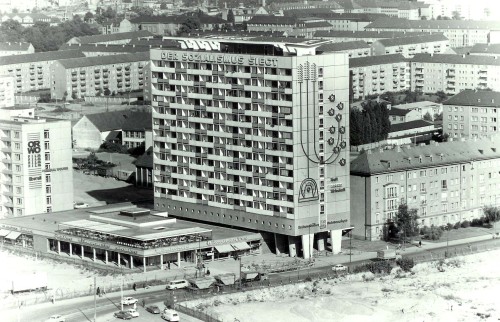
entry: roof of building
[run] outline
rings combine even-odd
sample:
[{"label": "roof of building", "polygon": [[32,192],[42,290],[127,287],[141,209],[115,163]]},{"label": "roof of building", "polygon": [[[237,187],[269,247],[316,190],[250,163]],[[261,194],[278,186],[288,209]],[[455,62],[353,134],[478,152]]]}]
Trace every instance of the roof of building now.
[{"label": "roof of building", "polygon": [[349,67],[351,68],[368,66],[375,65],[387,64],[404,62],[408,60],[401,54],[390,54],[388,55],[373,56],[365,57],[353,58],[349,59]]},{"label": "roof of building", "polygon": [[0,51],[27,51],[32,45],[31,43],[23,42],[0,42]]},{"label": "roof of building", "polygon": [[362,41],[350,41],[350,42],[328,43],[320,46],[315,50],[318,52],[330,52],[345,51],[359,49],[369,49],[370,47],[366,42]]},{"label": "roof of building", "polygon": [[67,69],[72,68],[77,68],[81,67],[94,66],[115,64],[131,62],[144,61],[149,61],[149,51],[143,52],[123,54],[100,56],[84,57],[80,58],[66,59],[58,62]]},{"label": "roof of building", "polygon": [[388,114],[391,116],[404,116],[408,114],[411,110],[407,109],[401,109],[393,107],[389,110],[388,109]]},{"label": "roof of building", "polygon": [[448,41],[448,38],[441,34],[430,34],[426,35],[410,37],[406,36],[397,38],[381,39],[376,41],[380,43],[386,47],[406,45],[415,44],[428,43],[440,41]]},{"label": "roof of building", "polygon": [[131,19],[130,20],[131,23],[136,24],[161,23],[164,24],[181,24],[185,19],[184,17],[179,15],[165,16],[161,15],[153,16],[148,16],[142,15],[144,16],[138,16]]},{"label": "roof of building", "polygon": [[500,44],[476,44],[469,50],[470,54],[477,54],[481,53],[494,54],[500,54]]},{"label": "roof of building", "polygon": [[416,120],[412,121],[395,124],[391,124],[389,133],[403,131],[414,129],[422,128],[425,127],[432,126],[435,124],[422,120]]},{"label": "roof of building", "polygon": [[464,90],[442,103],[445,105],[472,106],[487,107],[500,107],[500,92],[488,91]]},{"label": "roof of building", "polygon": [[416,62],[421,63],[435,63],[458,64],[486,65],[493,65],[500,66],[500,59],[494,59],[496,58],[491,56],[475,55],[467,55],[445,54],[433,54],[419,53],[414,56],[411,60],[412,63]]},{"label": "roof of building", "polygon": [[130,111],[124,110],[126,111],[114,111],[91,114],[88,114],[84,116],[100,131],[102,132],[121,129],[126,122],[130,115]]},{"label": "roof of building", "polygon": [[292,17],[279,16],[269,15],[256,15],[258,16],[254,16],[249,20],[247,21],[247,25],[261,24],[270,25],[268,24],[283,25],[295,25],[297,21],[296,22],[296,18]]},{"label": "roof of building", "polygon": [[333,26],[329,23],[325,21],[317,21],[309,22],[305,21],[304,23],[300,25],[300,27],[305,28],[332,28]]},{"label": "roof of building", "polygon": [[138,157],[135,163],[136,167],[149,168],[153,169],[153,149],[154,148],[150,147],[145,151],[145,153]]},{"label": "roof of building", "polygon": [[126,131],[137,131],[152,130],[152,116],[150,111],[136,111],[132,112],[123,125],[122,130]]},{"label": "roof of building", "polygon": [[151,37],[154,35],[150,32],[145,30],[137,31],[119,33],[107,34],[95,35],[89,36],[75,37],[78,42],[83,44],[108,42],[122,40],[138,38]]},{"label": "roof of building", "polygon": [[64,43],[58,50],[79,50],[83,52],[103,52],[124,53],[129,53],[149,51],[152,46],[126,45],[99,44],[70,44]]},{"label": "roof of building", "polygon": [[483,21],[461,20],[410,20],[399,18],[381,18],[371,23],[365,27],[366,29],[373,28],[396,29],[404,28],[405,29],[473,29],[500,30],[500,21]]},{"label": "roof of building", "polygon": [[384,39],[388,38],[409,37],[417,36],[422,35],[429,35],[429,33],[415,32],[388,31],[350,31],[324,30],[320,30],[315,32],[314,37],[320,37],[343,38],[375,38]]},{"label": "roof of building", "polygon": [[441,143],[431,142],[431,144],[423,146],[402,147],[391,150],[384,150],[376,149],[369,152],[364,152],[351,162],[350,174],[363,176],[405,170],[431,167],[453,163],[466,162],[500,157],[500,149],[498,149],[498,142],[494,142],[486,139],[481,140],[459,141],[445,142]]},{"label": "roof of building", "polygon": [[153,38],[149,39],[133,39],[127,44],[129,45],[142,46],[148,46],[156,48],[160,47],[171,48],[175,48],[180,46],[178,41],[173,40],[169,39]]},{"label": "roof of building", "polygon": [[85,56],[81,51],[77,50],[68,50],[64,51],[55,51],[43,52],[27,54],[7,56],[0,57],[0,65],[7,65],[27,63],[43,61],[63,60],[67,59],[71,59]]},{"label": "roof of building", "polygon": [[406,103],[395,105],[394,104],[393,108],[404,109],[411,109],[431,107],[440,107],[442,103],[438,103],[430,101],[417,101],[419,102]]}]

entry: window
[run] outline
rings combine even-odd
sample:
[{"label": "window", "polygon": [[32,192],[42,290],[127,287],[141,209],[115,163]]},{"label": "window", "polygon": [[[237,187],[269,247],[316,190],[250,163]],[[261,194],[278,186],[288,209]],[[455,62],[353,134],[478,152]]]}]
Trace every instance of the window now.
[{"label": "window", "polygon": [[442,189],[447,189],[447,180],[443,180],[442,179],[441,184]]},{"label": "window", "polygon": [[51,193],[51,187],[52,186],[48,185],[46,187],[46,193],[49,194]]},{"label": "window", "polygon": [[51,182],[51,178],[50,174],[46,174],[45,179],[46,183],[50,183]]},{"label": "window", "polygon": [[22,202],[22,198],[16,198],[16,204],[18,205],[22,205],[23,201]]},{"label": "window", "polygon": [[49,150],[50,148],[50,142],[44,142],[44,144],[45,150]]},{"label": "window", "polygon": [[44,130],[44,139],[49,139],[50,137],[49,130]]}]

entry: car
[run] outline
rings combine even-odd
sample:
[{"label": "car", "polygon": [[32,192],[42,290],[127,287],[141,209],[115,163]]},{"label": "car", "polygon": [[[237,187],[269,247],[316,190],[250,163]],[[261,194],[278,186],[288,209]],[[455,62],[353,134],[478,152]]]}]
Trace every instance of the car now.
[{"label": "car", "polygon": [[114,312],[114,317],[125,320],[129,320],[133,318],[133,316],[129,313],[125,311]]},{"label": "car", "polygon": [[137,310],[133,309],[128,309],[124,311],[128,313],[131,315],[131,316],[135,318],[135,317],[139,317],[139,312]]},{"label": "car", "polygon": [[58,314],[54,315],[53,315],[46,320],[46,322],[64,322],[66,321],[64,317],[60,315],[56,315]]},{"label": "car", "polygon": [[138,299],[136,299],[132,297],[124,297],[121,302],[124,305],[133,305],[138,303]]},{"label": "car", "polygon": [[153,314],[160,314],[161,312],[160,308],[158,306],[154,305],[151,305],[146,307],[146,311],[147,311]]},{"label": "car", "polygon": [[170,322],[178,322],[179,320],[179,315],[176,310],[170,309],[165,309],[162,314],[161,316],[162,318],[163,319]]},{"label": "car", "polygon": [[89,207],[90,206],[86,203],[80,202],[76,202],[78,203],[74,203],[74,209],[80,209]]},{"label": "car", "polygon": [[338,272],[343,272],[347,271],[347,267],[343,265],[339,264],[332,266],[332,270]]},{"label": "car", "polygon": [[166,287],[167,290],[172,290],[185,288],[189,287],[189,283],[187,280],[183,279],[179,280],[175,280],[169,281]]}]

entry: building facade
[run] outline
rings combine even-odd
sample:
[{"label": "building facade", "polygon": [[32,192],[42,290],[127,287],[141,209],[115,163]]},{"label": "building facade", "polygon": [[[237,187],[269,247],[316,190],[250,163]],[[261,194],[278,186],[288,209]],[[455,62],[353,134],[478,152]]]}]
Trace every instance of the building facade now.
[{"label": "building facade", "polygon": [[496,91],[500,91],[500,61],[494,57],[466,55],[430,54],[417,54],[411,60],[411,90],[427,93],[434,93],[438,91],[443,91],[448,94],[457,94],[462,91],[468,89],[472,90],[479,89],[490,89]]},{"label": "building facade", "polygon": [[[185,51],[161,50],[153,49],[151,53],[152,83],[155,207],[172,215],[261,231],[270,238],[277,251],[310,258],[313,246],[323,250],[329,234],[332,241],[332,251],[339,252],[342,233],[349,229],[348,132],[348,55],[334,53],[316,54],[316,49],[321,43],[308,41],[292,44],[279,42],[215,40],[191,39],[184,44]],[[192,50],[194,45],[207,51]]]},{"label": "building facade", "polygon": [[35,52],[35,50],[32,44],[31,43],[21,42],[1,42],[0,45],[0,56],[8,56],[15,55],[30,54]]},{"label": "building facade", "polygon": [[356,58],[351,58],[349,61],[351,77],[352,98],[357,99],[364,98],[370,95],[378,95],[388,91],[403,91],[410,88],[410,76],[408,62],[401,54],[393,54],[391,55],[375,56]]},{"label": "building facade", "polygon": [[318,31],[314,34],[313,38],[318,39],[329,39],[334,42],[342,42],[359,41],[363,41],[370,45],[378,40],[386,39],[421,36],[424,35],[429,35],[429,33],[417,32],[393,31],[366,31],[362,30],[358,31],[342,31],[334,28],[334,30],[326,31]]},{"label": "building facade", "polygon": [[139,90],[145,90],[144,97],[149,98],[149,66],[148,62],[149,52],[134,53],[118,55],[89,57],[70,59],[58,61],[52,66],[51,71],[52,86],[50,86],[52,98],[60,99],[66,96],[68,98],[81,98],[87,96],[99,96],[104,94],[107,89],[111,93],[124,94]]},{"label": "building facade", "polygon": [[1,146],[0,150],[1,170],[1,212],[3,217],[23,216],[42,213],[73,209],[72,151],[71,146],[71,121],[50,120],[35,118],[28,118],[14,117],[9,120],[0,120]]},{"label": "building facade", "polygon": [[11,107],[15,105],[14,90],[14,78],[11,76],[0,76],[0,109],[8,107]]},{"label": "building facade", "polygon": [[411,58],[416,54],[420,53],[445,54],[454,53],[450,48],[448,39],[443,34],[430,34],[432,35],[386,39],[378,40],[373,43],[371,47],[371,51],[373,56],[401,53],[405,58]]},{"label": "building facade", "polygon": [[55,61],[78,57],[84,57],[83,53],[77,50],[70,50],[66,51],[48,52],[2,57],[0,60],[0,75],[9,75],[15,78],[15,92],[18,93],[45,89],[49,89],[51,83],[50,70]]},{"label": "building facade", "polygon": [[491,137],[500,134],[500,92],[464,90],[443,103],[443,132],[448,134],[451,138],[465,138],[469,139],[474,138]]},{"label": "building facade", "polygon": [[351,220],[354,227],[353,235],[358,238],[370,240],[382,239],[384,226],[395,218],[400,204],[407,204],[409,208],[418,210],[419,226],[438,226],[476,218],[483,216],[483,206],[500,206],[500,154],[497,142],[486,140],[471,141],[458,141],[439,143],[434,142],[429,145],[401,147],[393,150],[378,150],[365,152],[351,162]]}]

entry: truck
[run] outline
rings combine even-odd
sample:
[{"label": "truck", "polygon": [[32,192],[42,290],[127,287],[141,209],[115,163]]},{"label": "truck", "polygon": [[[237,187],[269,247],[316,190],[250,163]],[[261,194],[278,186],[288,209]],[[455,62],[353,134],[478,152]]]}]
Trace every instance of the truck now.
[{"label": "truck", "polygon": [[381,250],[377,251],[377,259],[382,260],[394,260],[401,259],[402,257],[401,255],[396,253],[396,250]]},{"label": "truck", "polygon": [[[262,271],[242,271],[241,274],[241,281],[242,283],[246,283],[258,281],[263,281],[268,280],[268,276],[266,272]],[[235,283],[236,284],[240,283],[239,282],[239,278]]]},{"label": "truck", "polygon": [[44,272],[34,272],[31,274],[25,274],[13,276],[11,280],[11,292],[14,293],[30,291],[35,290],[47,290],[47,274]]}]

